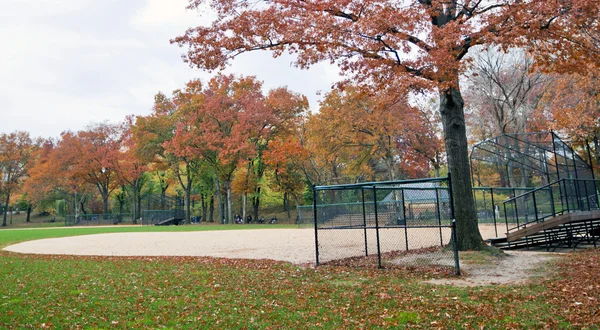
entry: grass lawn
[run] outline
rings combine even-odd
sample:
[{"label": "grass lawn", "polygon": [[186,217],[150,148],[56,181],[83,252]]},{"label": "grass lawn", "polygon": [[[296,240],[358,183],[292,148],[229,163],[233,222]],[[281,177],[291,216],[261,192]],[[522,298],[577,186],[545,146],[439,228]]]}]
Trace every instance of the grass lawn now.
[{"label": "grass lawn", "polygon": [[[600,322],[600,282],[596,279],[600,269],[600,249],[571,253],[552,266],[557,270],[546,279],[525,285],[464,288],[423,284],[421,280],[445,275],[433,272],[412,272],[402,269],[384,269],[323,266],[318,268],[302,267],[281,262],[268,261],[181,257],[83,257],[22,255],[0,251],[0,328],[105,329],[158,328],[176,329],[185,328],[248,328],[252,329],[319,328],[466,328],[504,329],[509,328],[584,328],[597,329]],[[0,230],[0,246],[31,239],[106,232],[195,230],[256,228],[260,226],[213,226],[79,228],[19,230]]]}]

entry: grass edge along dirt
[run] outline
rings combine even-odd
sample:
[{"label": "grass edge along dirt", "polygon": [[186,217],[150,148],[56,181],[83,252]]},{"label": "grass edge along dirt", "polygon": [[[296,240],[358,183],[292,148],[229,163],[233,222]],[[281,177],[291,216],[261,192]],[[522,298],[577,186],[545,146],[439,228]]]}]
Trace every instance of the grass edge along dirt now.
[{"label": "grass edge along dirt", "polygon": [[288,225],[284,224],[270,225],[267,224],[263,225],[208,225],[196,226],[192,225],[174,226],[143,226],[85,227],[28,228],[18,229],[0,229],[0,249],[10,245],[26,241],[39,239],[54,238],[94,234],[140,232],[179,232],[202,231],[237,230],[268,229],[297,228],[297,225]]}]

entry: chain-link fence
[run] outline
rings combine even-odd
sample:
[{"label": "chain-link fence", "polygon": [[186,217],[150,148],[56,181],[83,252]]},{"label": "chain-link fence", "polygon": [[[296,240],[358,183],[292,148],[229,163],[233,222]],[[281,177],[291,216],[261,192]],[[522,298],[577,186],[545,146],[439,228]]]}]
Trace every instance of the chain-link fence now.
[{"label": "chain-link fence", "polygon": [[65,226],[88,226],[111,225],[116,225],[124,223],[127,224],[131,224],[133,220],[131,214],[127,213],[119,213],[115,214],[91,214],[69,215],[65,215]]},{"label": "chain-link fence", "polygon": [[142,204],[141,221],[142,225],[178,224],[183,222],[185,218],[184,202],[182,198],[176,197],[168,197],[164,196],[154,197],[147,197]]},{"label": "chain-link fence", "polygon": [[[360,260],[374,260],[375,255],[378,267],[388,264],[395,264],[407,266],[443,266],[454,267],[459,271],[458,258],[455,241],[452,201],[449,191],[450,180],[446,178],[329,186],[317,186],[313,188],[314,196],[313,215],[317,253],[317,264],[328,262],[345,263],[351,264]],[[305,213],[306,209],[300,211]]]},{"label": "chain-link fence", "polygon": [[504,220],[505,220],[505,210],[503,206],[504,201],[514,197],[535,189],[531,187],[517,187],[513,188],[503,187],[474,187],[472,191],[475,203],[477,214],[478,223],[483,224],[490,224],[494,226],[495,234],[496,237],[504,235],[506,231]]}]

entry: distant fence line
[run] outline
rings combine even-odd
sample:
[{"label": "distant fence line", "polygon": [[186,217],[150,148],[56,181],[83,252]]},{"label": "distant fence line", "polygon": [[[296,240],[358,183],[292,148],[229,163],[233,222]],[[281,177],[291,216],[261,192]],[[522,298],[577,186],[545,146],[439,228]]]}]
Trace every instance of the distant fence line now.
[{"label": "distant fence line", "polygon": [[87,226],[110,225],[115,225],[124,223],[129,224],[133,223],[132,215],[129,213],[117,213],[115,214],[91,214],[69,215],[65,215],[65,226]]}]

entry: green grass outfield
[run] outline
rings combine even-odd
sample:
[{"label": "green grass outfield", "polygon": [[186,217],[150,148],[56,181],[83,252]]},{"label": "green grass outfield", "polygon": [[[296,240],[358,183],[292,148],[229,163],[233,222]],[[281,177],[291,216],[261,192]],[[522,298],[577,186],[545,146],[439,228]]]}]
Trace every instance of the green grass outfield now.
[{"label": "green grass outfield", "polygon": [[[322,266],[317,268],[299,266],[276,261],[185,257],[83,257],[27,255],[0,251],[0,329],[129,329],[133,328],[154,329],[242,328],[257,329],[322,328],[326,329],[381,328],[476,328],[495,329],[518,328],[579,328],[598,329],[600,289],[597,278],[600,268],[600,250],[594,249],[567,255],[554,265],[555,272],[530,284],[521,285],[462,288],[424,284],[422,280],[433,277],[449,277],[435,269],[412,271],[408,270]],[[240,226],[130,227],[33,229],[29,230],[0,230],[0,246],[32,239],[110,232],[171,231],[260,228],[270,228],[256,225]]]}]

